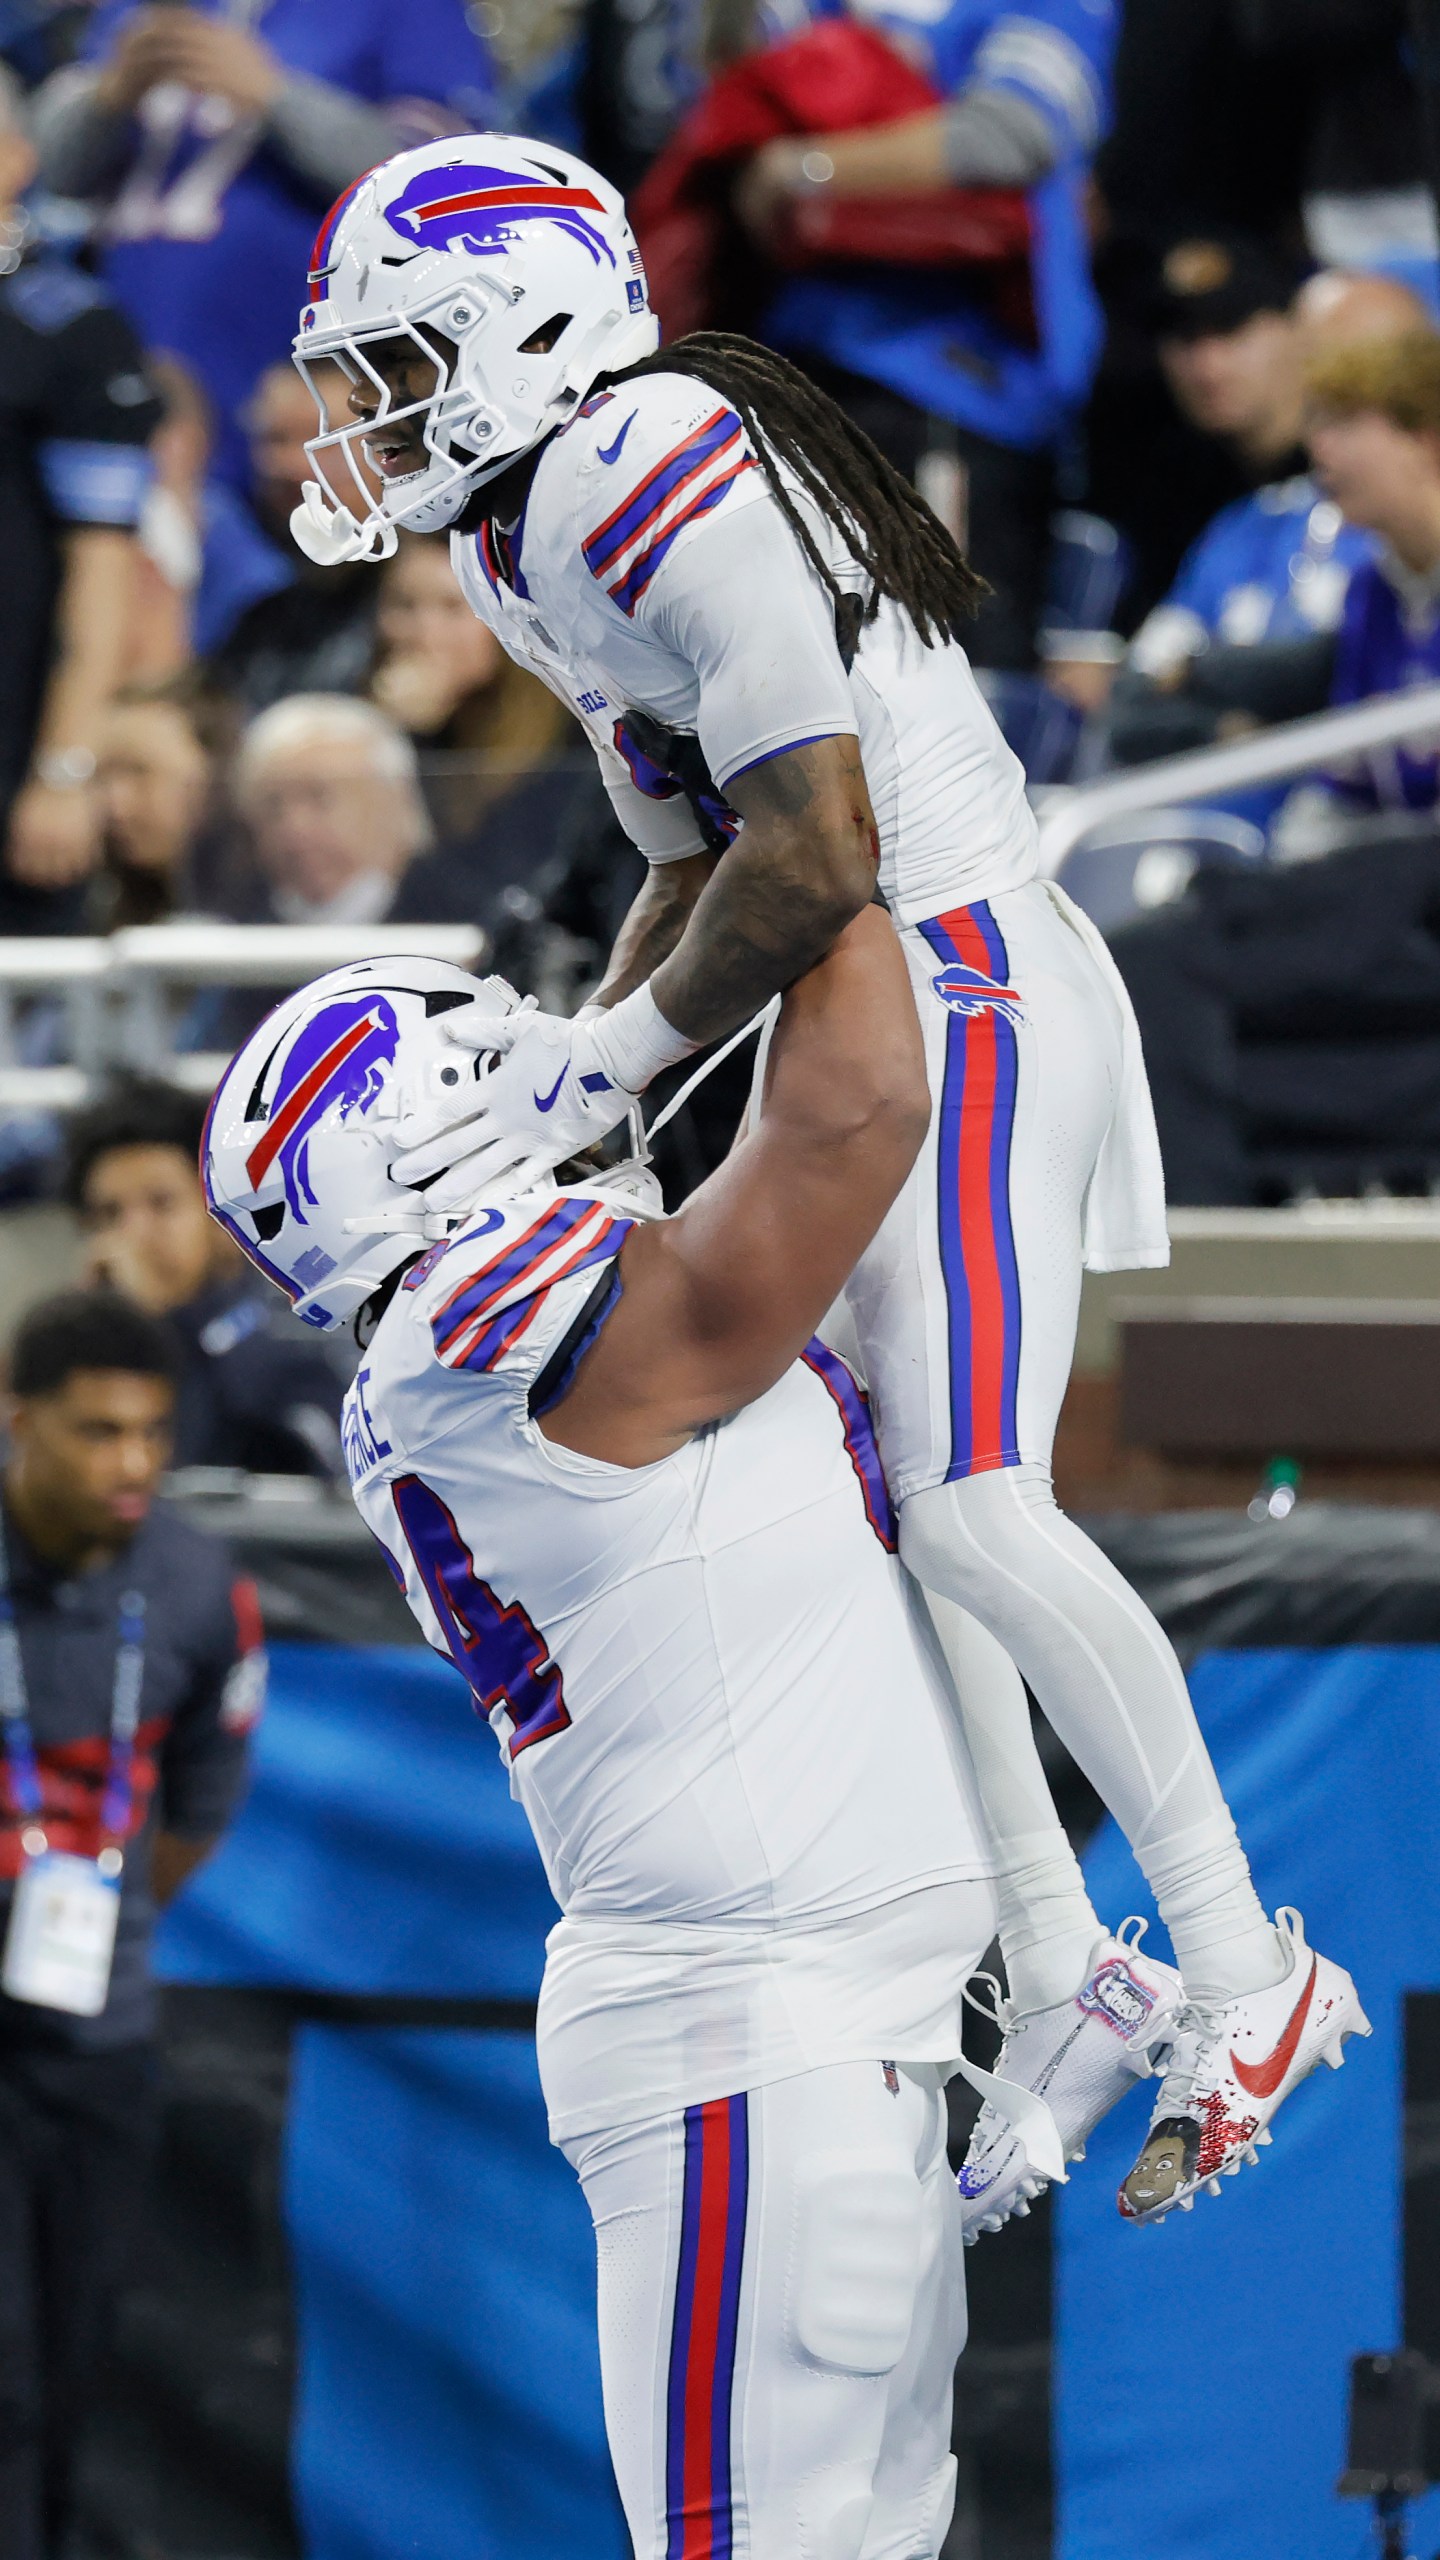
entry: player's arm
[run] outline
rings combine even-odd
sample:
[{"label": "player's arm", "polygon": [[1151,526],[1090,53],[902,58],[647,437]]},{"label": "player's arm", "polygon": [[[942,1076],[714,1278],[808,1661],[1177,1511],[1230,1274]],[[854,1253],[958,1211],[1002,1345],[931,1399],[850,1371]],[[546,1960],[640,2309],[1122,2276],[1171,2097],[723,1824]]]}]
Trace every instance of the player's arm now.
[{"label": "player's arm", "polygon": [[646,981],[676,947],[715,868],[715,858],[705,852],[673,860],[651,862],[646,880],[631,906],[615,942],[602,982],[591,1001],[609,1008]]},{"label": "player's arm", "polygon": [[769,758],[727,784],[727,797],[746,822],[697,900],[675,950],[650,976],[650,992],[663,1020],[693,1045],[722,1037],[812,967],[840,933],[874,898],[880,845],[856,736],[824,737]]},{"label": "player's arm", "polygon": [[771,1052],[764,1110],[757,1125],[673,1219],[636,1229],[620,1256],[621,1293],[566,1398],[544,1416],[543,1433],[573,1450],[622,1466],[641,1466],[669,1455],[708,1423],[747,1404],[774,1384],[806,1344],[904,1183],[929,1123],[929,1097],[920,1035],[903,956],[888,917],[872,906],[848,924],[830,951],[786,995]]}]

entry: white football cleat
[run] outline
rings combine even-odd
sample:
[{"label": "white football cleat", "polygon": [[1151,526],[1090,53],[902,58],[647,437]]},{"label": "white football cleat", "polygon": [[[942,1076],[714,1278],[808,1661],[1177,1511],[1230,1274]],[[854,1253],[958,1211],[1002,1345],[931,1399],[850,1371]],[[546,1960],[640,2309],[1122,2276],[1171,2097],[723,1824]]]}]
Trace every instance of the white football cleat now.
[{"label": "white football cleat", "polygon": [[[1139,2078],[1152,2077],[1168,2047],[1183,2003],[1183,1989],[1176,1969],[1137,1951],[1144,1920],[1127,1920],[1119,1933],[1098,1940],[1083,1984],[1070,2000],[1021,2014],[996,1994],[995,2015],[1005,2036],[995,2074],[1042,2097],[1051,2110],[1066,2159],[1080,2159],[1093,2128]],[[967,2247],[984,2231],[999,2229],[1010,2215],[1024,2215],[1050,2182],[1029,2159],[1023,2139],[994,2106],[982,2105],[958,2179]]]},{"label": "white football cleat", "polygon": [[1221,2002],[1194,2002],[1183,2010],[1144,2147],[1116,2199],[1123,2219],[1154,2224],[1176,2207],[1189,2211],[1200,2188],[1219,2195],[1221,2175],[1233,2175],[1271,2141],[1270,2122],[1281,2103],[1321,2060],[1339,2069],[1347,2035],[1372,2033],[1348,1972],[1308,1948],[1299,1914],[1286,1906],[1275,1915],[1283,1943],[1289,1943],[1290,1963],[1285,1976],[1273,1986]]}]

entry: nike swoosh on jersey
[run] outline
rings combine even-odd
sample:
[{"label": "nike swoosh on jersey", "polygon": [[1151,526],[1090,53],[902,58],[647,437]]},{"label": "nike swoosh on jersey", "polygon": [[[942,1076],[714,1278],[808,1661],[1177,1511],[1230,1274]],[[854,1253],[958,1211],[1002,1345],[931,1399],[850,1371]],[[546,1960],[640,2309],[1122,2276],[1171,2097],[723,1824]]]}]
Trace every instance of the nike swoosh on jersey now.
[{"label": "nike swoosh on jersey", "polygon": [[562,1068],[548,1096],[543,1097],[537,1092],[533,1096],[535,1106],[541,1113],[548,1113],[555,1105],[568,1069],[568,1061],[566,1066]]},{"label": "nike swoosh on jersey", "polygon": [[1231,2051],[1231,2063],[1236,2079],[1249,2095],[1262,2099],[1273,2096],[1293,2061],[1316,1982],[1317,1965],[1313,1955],[1310,1972],[1300,1997],[1275,2047],[1262,2062],[1251,2065],[1244,2064]]},{"label": "nike swoosh on jersey", "polygon": [[608,465],[613,464],[619,457],[627,435],[637,413],[632,412],[626,419],[610,446],[598,445],[597,449],[601,460]]}]

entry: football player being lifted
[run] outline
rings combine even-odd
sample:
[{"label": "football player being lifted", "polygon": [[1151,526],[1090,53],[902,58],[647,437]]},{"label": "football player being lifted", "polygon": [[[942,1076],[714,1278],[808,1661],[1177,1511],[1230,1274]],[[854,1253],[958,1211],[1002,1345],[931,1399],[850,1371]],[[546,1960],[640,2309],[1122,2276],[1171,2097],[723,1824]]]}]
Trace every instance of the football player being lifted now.
[{"label": "football player being lifted", "polygon": [[[595,998],[574,1021],[527,1012],[501,1023],[499,1071],[465,1077],[415,1112],[394,1178],[419,1184],[466,1161],[475,1183],[524,1161],[559,1162],[615,1126],[657,1073],[745,1023],[807,969],[880,890],[896,924],[918,1013],[933,1107],[924,1146],[899,1198],[850,1274],[830,1338],[849,1340],[871,1395],[905,1563],[923,1587],[955,1679],[999,1864],[1005,2077],[1044,2093],[1068,2155],[1134,2080],[1164,2066],[1149,2137],[1120,2194],[1123,2214],[1153,2220],[1243,2164],[1291,2087],[1361,2019],[1348,1979],[1311,1951],[1294,1912],[1264,1913],[1170,1645],[1144,1604],[1053,1500],[1051,1450],[1074,1341],[1081,1273],[1167,1259],[1161,1168],[1134,1017],[1098,934],[1038,866],[1022,771],[982,701],[960,641],[977,583],[938,520],[835,405],[779,357],[744,339],[700,334],[662,350],[621,198],[594,171],[561,151],[491,134],[432,144],[390,160],[343,196],[321,228],[295,352],[321,413],[296,539],[317,562],[388,554],[400,529],[450,529],[454,569],[477,615],[566,702],[590,735],[617,813],[651,867]],[[1179,1974],[1096,1918],[1031,1738],[1025,1683],[1126,1834],[1169,1930]],[[960,2179],[970,2231],[996,2226],[1044,2182],[1019,2130],[987,2107]],[[490,1029],[464,1008],[452,1024],[457,1059],[494,1055]]]}]

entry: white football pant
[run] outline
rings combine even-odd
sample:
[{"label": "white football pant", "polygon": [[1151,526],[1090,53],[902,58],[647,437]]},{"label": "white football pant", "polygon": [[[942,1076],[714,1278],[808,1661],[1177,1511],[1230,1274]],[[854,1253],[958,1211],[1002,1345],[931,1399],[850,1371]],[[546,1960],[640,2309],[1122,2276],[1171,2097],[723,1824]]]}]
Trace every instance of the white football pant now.
[{"label": "white football pant", "polygon": [[600,2350],[608,2440],[637,2560],[937,2560],[953,2508],[952,2382],[966,2327],[961,2205],[946,2155],[946,2110],[939,2066],[876,2060],[838,2064],[566,2146],[596,2226]]}]

